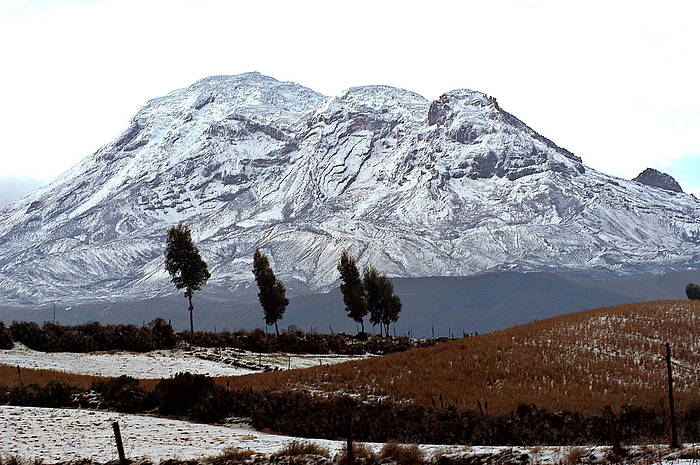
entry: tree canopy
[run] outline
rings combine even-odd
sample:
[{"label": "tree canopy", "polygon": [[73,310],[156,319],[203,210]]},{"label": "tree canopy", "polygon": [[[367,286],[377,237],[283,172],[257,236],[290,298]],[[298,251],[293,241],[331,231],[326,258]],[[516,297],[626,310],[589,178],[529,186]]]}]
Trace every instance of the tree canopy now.
[{"label": "tree canopy", "polygon": [[276,334],[279,335],[278,322],[282,317],[289,302],[285,295],[286,291],[285,287],[282,282],[277,279],[269,263],[269,258],[258,249],[254,252],[253,263],[253,271],[259,290],[258,297],[264,313],[264,318],[267,325],[275,325]]},{"label": "tree canopy", "polygon": [[341,281],[340,288],[345,306],[345,310],[349,317],[361,325],[361,332],[364,332],[364,318],[368,312],[367,302],[365,300],[365,292],[363,283],[355,259],[345,250],[343,250],[337,268],[340,273]]},{"label": "tree canopy", "polygon": [[372,266],[367,266],[364,271],[363,285],[365,290],[367,307],[370,315],[370,322],[374,325],[380,325],[380,334],[383,330],[387,336],[389,332],[389,325],[397,321],[402,307],[400,299],[394,292],[393,284],[385,274],[380,273],[377,269]]},{"label": "tree canopy", "polygon": [[168,230],[165,254],[165,267],[177,289],[185,289],[185,296],[189,300],[190,324],[190,329],[193,333],[193,310],[192,297],[195,291],[200,290],[210,277],[207,263],[201,258],[198,247],[193,243],[189,227],[182,222]]}]

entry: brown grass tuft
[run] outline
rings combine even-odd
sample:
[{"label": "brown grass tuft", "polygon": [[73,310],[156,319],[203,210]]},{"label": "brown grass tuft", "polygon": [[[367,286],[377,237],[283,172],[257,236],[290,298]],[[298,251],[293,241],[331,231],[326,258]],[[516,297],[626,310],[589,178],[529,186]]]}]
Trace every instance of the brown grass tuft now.
[{"label": "brown grass tuft", "polygon": [[402,445],[395,442],[387,442],[382,448],[379,454],[380,458],[392,460],[398,465],[419,465],[425,463],[425,458],[423,453],[416,444],[408,445]]},{"label": "brown grass tuft", "polygon": [[272,456],[291,456],[293,457],[307,455],[315,455],[322,456],[327,458],[330,457],[330,452],[328,449],[310,441],[293,440],[289,442],[281,449]]},{"label": "brown grass tuft", "polygon": [[[356,459],[374,459],[375,455],[373,449],[365,443],[357,442],[353,442],[353,454]],[[338,465],[343,465],[347,464],[347,443],[341,450],[338,456],[337,461]]]},{"label": "brown grass tuft", "polygon": [[220,455],[208,457],[203,460],[206,465],[227,465],[242,464],[248,462],[253,456],[258,454],[256,452],[250,449],[244,449],[236,447],[227,447]]}]

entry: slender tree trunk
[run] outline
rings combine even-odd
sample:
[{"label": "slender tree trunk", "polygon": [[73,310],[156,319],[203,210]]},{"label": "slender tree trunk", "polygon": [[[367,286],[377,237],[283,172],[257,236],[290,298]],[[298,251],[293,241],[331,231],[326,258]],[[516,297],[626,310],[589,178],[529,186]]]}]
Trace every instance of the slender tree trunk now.
[{"label": "slender tree trunk", "polygon": [[361,326],[361,332],[363,333],[365,332],[364,323],[363,319],[360,320]]},{"label": "slender tree trunk", "polygon": [[192,293],[188,291],[187,297],[188,295],[189,305],[189,309],[188,307],[189,312],[190,322],[190,329],[192,335],[194,331],[193,328],[193,310],[192,297]]},{"label": "slender tree trunk", "polygon": [[279,332],[278,325],[277,321],[275,321],[275,325],[276,335],[279,336]]}]

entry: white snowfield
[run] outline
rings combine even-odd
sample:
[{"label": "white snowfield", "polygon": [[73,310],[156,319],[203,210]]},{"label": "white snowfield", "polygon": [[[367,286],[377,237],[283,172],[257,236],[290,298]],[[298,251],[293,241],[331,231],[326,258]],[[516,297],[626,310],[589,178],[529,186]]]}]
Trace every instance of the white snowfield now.
[{"label": "white snowfield", "polygon": [[330,355],[301,355],[281,353],[261,354],[235,349],[194,348],[188,349],[162,350],[144,353],[122,352],[72,353],[63,352],[51,353],[36,351],[17,343],[13,349],[0,351],[0,364],[36,369],[45,369],[77,374],[113,377],[125,375],[140,379],[153,379],[168,378],[179,372],[187,372],[215,377],[222,376],[236,376],[259,372],[269,369],[303,368],[316,365],[338,363],[367,357],[366,355],[354,356]]},{"label": "white snowfield", "polygon": [[[18,456],[29,459],[39,458],[48,463],[86,458],[102,462],[118,459],[111,425],[115,421],[119,422],[127,457],[131,459],[146,458],[155,462],[169,458],[192,459],[221,454],[227,447],[236,447],[266,454],[277,452],[291,441],[299,438],[261,433],[242,423],[220,426],[201,424],[155,417],[76,409],[60,409],[29,407],[0,406],[0,457]],[[557,447],[482,447],[419,445],[427,456],[442,454],[474,455],[508,453],[528,454],[533,464],[543,465],[563,463],[574,448],[565,446]],[[660,459],[645,464],[697,464],[698,460],[686,459],[673,459],[665,446],[645,446]],[[604,445],[578,448],[595,457],[598,464],[609,448]],[[334,454],[344,446],[343,441],[311,440]],[[378,452],[382,444],[368,444]]]}]

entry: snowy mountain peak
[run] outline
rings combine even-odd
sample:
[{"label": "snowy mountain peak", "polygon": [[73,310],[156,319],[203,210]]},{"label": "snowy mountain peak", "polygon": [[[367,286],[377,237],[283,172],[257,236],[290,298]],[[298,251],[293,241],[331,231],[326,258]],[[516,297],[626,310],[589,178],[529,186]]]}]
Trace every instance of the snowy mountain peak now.
[{"label": "snowy mountain peak", "polygon": [[166,229],[181,221],[189,224],[213,275],[207,287],[243,289],[251,285],[250,259],[257,246],[269,253],[276,271],[293,294],[326,289],[338,279],[334,263],[344,247],[357,256],[360,265],[373,264],[394,276],[466,275],[492,269],[551,270],[609,270],[622,273],[663,271],[683,267],[696,267],[700,257],[700,202],[692,196],[647,188],[637,183],[614,178],[584,166],[580,158],[541,135],[500,107],[494,98],[471,90],[451,90],[432,103],[414,92],[387,86],[356,86],[330,98],[295,83],[279,81],[255,72],[241,75],[210,77],[151,101],[139,110],[123,133],[50,185],[0,211],[0,302],[33,303],[55,299],[109,300],[150,296],[173,292],[161,265]]}]

